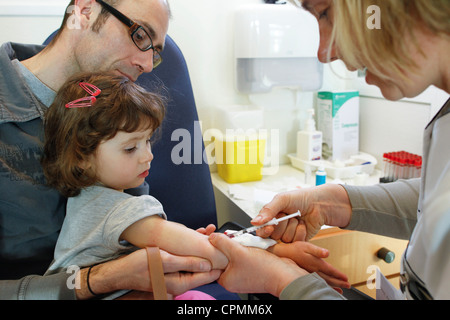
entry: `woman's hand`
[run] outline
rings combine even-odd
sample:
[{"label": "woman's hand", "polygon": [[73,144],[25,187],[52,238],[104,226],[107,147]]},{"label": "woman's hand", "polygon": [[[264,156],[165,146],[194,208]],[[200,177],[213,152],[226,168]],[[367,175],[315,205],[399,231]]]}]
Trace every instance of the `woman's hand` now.
[{"label": "woman's hand", "polygon": [[308,274],[308,272],[300,268],[292,261],[288,259],[279,257],[265,250],[243,246],[222,234],[212,234],[209,239],[213,246],[223,252],[229,261],[228,266],[220,277],[218,282],[228,290],[237,293],[269,293],[278,297],[286,286],[296,279],[300,277]]},{"label": "woman's hand", "polygon": [[339,185],[325,185],[321,187],[300,189],[290,192],[278,194],[271,202],[264,206],[257,217],[251,221],[253,225],[261,225],[268,222],[275,217],[280,217],[286,214],[290,214],[301,211],[301,219],[292,219],[282,222],[277,226],[268,226],[257,231],[257,235],[264,237],[271,237],[277,240],[280,239],[284,242],[305,241],[309,241],[325,225],[341,227],[346,227],[350,222],[352,210],[349,198],[344,188]]}]

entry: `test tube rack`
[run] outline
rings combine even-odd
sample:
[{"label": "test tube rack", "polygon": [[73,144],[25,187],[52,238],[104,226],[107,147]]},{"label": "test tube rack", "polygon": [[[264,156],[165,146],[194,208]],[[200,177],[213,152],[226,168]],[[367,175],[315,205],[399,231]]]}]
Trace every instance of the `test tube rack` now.
[{"label": "test tube rack", "polygon": [[385,183],[393,182],[401,179],[405,179],[420,178],[421,174],[422,164],[422,157],[405,151],[394,152],[384,153],[383,158],[384,167],[383,170],[383,176],[380,180],[380,182]]}]

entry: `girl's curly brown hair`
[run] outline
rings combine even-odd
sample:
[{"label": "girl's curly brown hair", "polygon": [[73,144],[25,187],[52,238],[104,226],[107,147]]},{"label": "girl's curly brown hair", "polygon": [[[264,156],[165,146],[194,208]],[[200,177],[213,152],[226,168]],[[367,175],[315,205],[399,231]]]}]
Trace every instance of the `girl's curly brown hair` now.
[{"label": "girl's curly brown hair", "polygon": [[[46,112],[44,122],[45,140],[42,161],[43,170],[49,186],[55,188],[66,197],[77,196],[83,188],[93,185],[98,181],[94,171],[82,169],[82,162],[86,163],[91,155],[95,154],[97,148],[101,142],[111,139],[120,131],[131,132],[145,130],[150,128],[154,131],[161,125],[165,112],[165,100],[162,95],[149,92],[122,76],[105,73],[84,73],[73,76],[60,89],[53,103]],[[78,108],[65,108],[66,104],[77,99],[90,96],[80,85],[80,82],[87,82],[99,88],[101,92],[93,106]]]}]

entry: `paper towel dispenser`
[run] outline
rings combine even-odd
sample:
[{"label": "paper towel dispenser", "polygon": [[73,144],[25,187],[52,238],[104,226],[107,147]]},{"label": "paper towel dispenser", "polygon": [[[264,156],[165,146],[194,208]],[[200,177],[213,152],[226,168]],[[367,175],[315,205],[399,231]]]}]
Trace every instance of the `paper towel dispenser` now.
[{"label": "paper towel dispenser", "polygon": [[236,82],[238,91],[246,94],[270,92],[273,87],[287,87],[305,91],[316,91],[321,88],[323,79],[323,67],[316,57],[320,39],[317,21],[311,14],[290,4],[264,4],[244,5],[237,10],[235,18],[235,46],[236,68]]}]

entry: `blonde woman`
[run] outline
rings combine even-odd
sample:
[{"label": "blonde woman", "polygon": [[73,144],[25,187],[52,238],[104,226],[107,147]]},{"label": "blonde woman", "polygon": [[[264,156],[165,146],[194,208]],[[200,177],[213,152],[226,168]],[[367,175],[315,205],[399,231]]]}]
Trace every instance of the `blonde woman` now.
[{"label": "blonde woman", "polygon": [[[368,187],[358,187],[330,185],[278,195],[273,201],[265,206],[253,223],[259,226],[281,213],[291,213],[301,210],[302,216],[300,221],[291,221],[274,229],[270,227],[265,228],[260,234],[286,241],[310,240],[324,224],[411,240],[402,259],[401,286],[407,298],[418,299],[450,299],[450,149],[448,143],[450,136],[450,99],[425,129],[423,157],[424,161],[422,178],[418,179]],[[431,85],[450,93],[450,1],[444,0],[304,0],[301,5],[316,17],[319,24],[321,39],[318,57],[323,62],[342,59],[350,70],[367,68],[367,82],[378,86],[387,100],[395,100],[418,95]],[[248,291],[255,283],[248,284],[247,289],[240,281],[248,270],[245,263],[253,263],[252,275],[266,274],[267,282],[260,282],[256,290],[267,290],[271,293],[286,299],[327,299],[342,298],[315,275],[307,272],[285,261],[254,251],[245,253],[223,237],[215,235],[209,240],[227,255],[231,263],[220,280],[225,286],[240,291]],[[369,6],[379,11],[379,28],[370,28],[367,23]],[[254,261],[266,260],[270,270]],[[243,261],[242,256],[248,257],[249,261]]]}]

